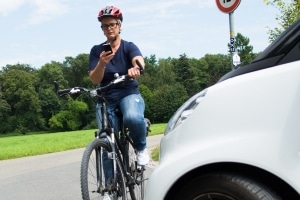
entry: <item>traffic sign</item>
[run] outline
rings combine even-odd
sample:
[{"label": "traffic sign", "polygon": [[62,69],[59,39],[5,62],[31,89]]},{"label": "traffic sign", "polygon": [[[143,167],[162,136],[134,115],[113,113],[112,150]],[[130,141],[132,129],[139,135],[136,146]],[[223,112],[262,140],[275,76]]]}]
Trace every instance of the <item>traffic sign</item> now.
[{"label": "traffic sign", "polygon": [[241,1],[242,0],[216,0],[217,8],[218,6],[219,10],[225,13],[230,13],[234,11],[239,5]]},{"label": "traffic sign", "polygon": [[240,64],[241,63],[240,60],[240,56],[235,52],[232,58],[233,60],[233,65],[236,66]]}]

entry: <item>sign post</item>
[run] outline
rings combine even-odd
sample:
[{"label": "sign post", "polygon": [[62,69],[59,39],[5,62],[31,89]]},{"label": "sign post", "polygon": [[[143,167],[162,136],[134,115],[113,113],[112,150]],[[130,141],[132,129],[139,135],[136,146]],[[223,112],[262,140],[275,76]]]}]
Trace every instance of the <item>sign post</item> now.
[{"label": "sign post", "polygon": [[233,18],[233,14],[234,10],[238,7],[241,1],[242,0],[216,0],[217,7],[218,7],[220,11],[225,13],[228,14],[229,14],[229,18],[230,36],[230,48],[229,50],[232,55],[232,62],[235,67],[240,64],[240,58],[237,53],[235,45],[235,36]]}]

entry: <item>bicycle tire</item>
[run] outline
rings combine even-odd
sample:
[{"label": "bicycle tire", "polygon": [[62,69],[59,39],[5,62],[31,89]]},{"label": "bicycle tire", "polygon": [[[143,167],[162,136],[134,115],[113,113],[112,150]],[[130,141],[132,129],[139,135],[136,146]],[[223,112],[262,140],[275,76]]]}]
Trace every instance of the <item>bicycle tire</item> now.
[{"label": "bicycle tire", "polygon": [[128,184],[129,190],[131,197],[132,200],[143,200],[144,198],[144,167],[142,166],[138,166],[136,160],[136,152],[131,142],[127,141],[126,146],[126,150],[127,154],[125,160],[126,158],[126,168],[129,170],[131,178],[131,183]]},{"label": "bicycle tire", "polygon": [[85,151],[82,158],[80,176],[81,186],[82,200],[99,199],[103,199],[104,192],[108,192],[112,200],[113,199],[120,199],[125,200],[127,199],[126,182],[123,170],[120,163],[118,157],[116,157],[117,169],[118,172],[117,177],[117,182],[115,186],[112,184],[108,184],[112,181],[108,180],[105,180],[103,161],[103,151],[111,152],[111,148],[108,142],[103,139],[95,139],[94,141],[90,142]]}]

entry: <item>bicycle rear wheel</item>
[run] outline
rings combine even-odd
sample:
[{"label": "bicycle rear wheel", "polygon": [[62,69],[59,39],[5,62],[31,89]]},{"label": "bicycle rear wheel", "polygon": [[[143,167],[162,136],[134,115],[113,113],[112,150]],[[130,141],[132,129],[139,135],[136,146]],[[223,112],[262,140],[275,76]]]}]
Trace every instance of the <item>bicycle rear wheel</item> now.
[{"label": "bicycle rear wheel", "polygon": [[131,143],[129,142],[128,141],[127,146],[128,158],[126,159],[128,164],[127,165],[128,168],[131,176],[131,181],[128,185],[130,193],[132,200],[143,200],[144,198],[144,170],[145,170],[144,166],[138,166],[136,160],[136,152]]},{"label": "bicycle rear wheel", "polygon": [[[98,199],[103,199],[104,195],[109,195],[111,199],[118,199],[127,200],[126,191],[126,183],[124,173],[121,166],[118,158],[116,158],[117,168],[116,183],[113,183],[112,179],[112,175],[108,173],[113,171],[112,160],[107,158],[104,158],[107,152],[111,152],[110,146],[105,140],[101,139],[96,139],[89,144],[86,149],[83,155],[81,166],[81,175],[80,179],[81,183],[81,191],[83,200]],[[108,165],[106,164],[104,169],[104,162],[109,162]]]}]

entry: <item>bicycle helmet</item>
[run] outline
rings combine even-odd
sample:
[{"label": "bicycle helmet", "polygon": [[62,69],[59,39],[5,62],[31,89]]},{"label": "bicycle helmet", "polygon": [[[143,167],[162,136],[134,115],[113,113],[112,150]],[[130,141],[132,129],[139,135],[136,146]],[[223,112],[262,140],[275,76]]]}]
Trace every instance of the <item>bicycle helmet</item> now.
[{"label": "bicycle helmet", "polygon": [[122,23],[123,18],[122,13],[120,9],[114,6],[106,6],[105,8],[101,9],[98,15],[98,21],[101,22],[104,17],[113,17],[119,19]]}]

